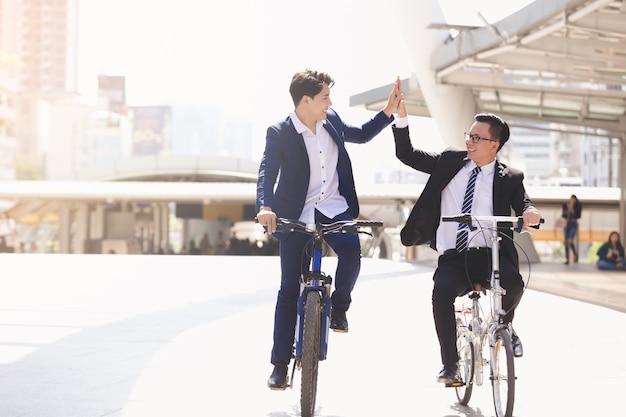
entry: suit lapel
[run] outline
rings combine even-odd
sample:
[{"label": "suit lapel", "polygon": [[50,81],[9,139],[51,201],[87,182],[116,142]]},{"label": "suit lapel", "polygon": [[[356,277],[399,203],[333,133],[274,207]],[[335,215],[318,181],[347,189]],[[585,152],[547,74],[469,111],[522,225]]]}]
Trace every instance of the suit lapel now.
[{"label": "suit lapel", "polygon": [[293,135],[295,139],[298,143],[301,150],[303,153],[307,154],[306,146],[304,140],[303,135],[297,132],[295,126],[291,117],[289,117],[289,125]]},{"label": "suit lapel", "polygon": [[507,173],[507,168],[501,164],[497,159],[496,164],[494,172],[493,189],[493,199],[494,213],[500,212],[500,199],[497,199],[496,196],[502,196],[502,188],[504,184]]},{"label": "suit lapel", "polygon": [[344,147],[343,146],[342,142],[338,133],[333,126],[327,119],[326,121],[323,125],[323,126],[337,145],[340,150]]},{"label": "suit lapel", "polygon": [[467,156],[464,158],[458,158],[454,159],[450,165],[444,164],[440,164],[441,167],[445,169],[442,176],[442,180],[440,190],[443,190],[455,176],[459,172],[469,159],[468,160]]}]

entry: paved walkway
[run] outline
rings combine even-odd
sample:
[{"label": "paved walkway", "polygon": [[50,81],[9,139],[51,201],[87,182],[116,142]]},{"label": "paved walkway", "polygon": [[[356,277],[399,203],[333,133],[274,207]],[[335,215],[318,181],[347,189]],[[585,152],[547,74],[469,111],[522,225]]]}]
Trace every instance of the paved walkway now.
[{"label": "paved walkway", "polygon": [[[534,290],[606,307],[622,312],[626,312],[626,271],[606,271],[598,270],[594,264],[582,263],[566,265],[559,263],[536,263],[530,265],[530,279],[528,283],[528,288]],[[430,260],[426,261],[414,261],[415,264],[427,267],[434,268],[436,261]],[[528,265],[522,264],[520,269],[525,279],[529,276]]]},{"label": "paved walkway", "polygon": [[[267,389],[272,322],[279,273],[277,257],[78,255],[14,255],[0,256],[3,270],[12,272],[0,275],[0,417],[299,417],[299,379],[291,390],[276,392]],[[365,258],[349,315],[351,331],[347,334],[330,333],[329,357],[320,367],[317,417],[427,416],[432,417],[490,417],[494,415],[489,384],[476,388],[469,406],[459,406],[453,391],[434,382],[440,363],[431,310],[432,266]],[[626,369],[621,357],[626,347],[626,313],[530,289],[524,296],[515,327],[524,340],[525,356],[516,360],[517,387],[514,417],[589,416],[623,415],[623,391]],[[589,266],[535,265],[531,287],[550,284],[561,296],[580,288],[579,294],[611,293],[608,283],[626,279],[626,275],[599,273]],[[326,270],[333,271],[333,258],[325,259]]]},{"label": "paved walkway", "polygon": [[531,276],[528,288],[539,291],[607,307],[622,312],[626,312],[626,271],[599,271],[596,266],[591,264],[572,264],[568,265],[552,263],[531,264]]}]

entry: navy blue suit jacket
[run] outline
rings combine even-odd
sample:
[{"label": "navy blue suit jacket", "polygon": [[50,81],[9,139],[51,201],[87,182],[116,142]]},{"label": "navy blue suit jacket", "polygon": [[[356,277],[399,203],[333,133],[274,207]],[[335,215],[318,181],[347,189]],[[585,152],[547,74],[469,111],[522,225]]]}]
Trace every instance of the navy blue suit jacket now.
[{"label": "navy blue suit jacket", "polygon": [[[256,208],[258,213],[261,206],[271,207],[278,217],[298,219],[302,213],[308,188],[310,173],[309,160],[303,137],[297,133],[290,116],[267,129],[265,150],[262,157],[258,174]],[[355,186],[351,161],[345,147],[345,142],[367,143],[394,120],[393,116],[389,118],[381,111],[376,116],[359,127],[345,124],[333,109],[328,109],[327,118],[324,126],[337,145],[339,152],[337,167],[339,178],[339,192],[347,201],[349,214],[355,219],[359,213],[359,206]]]}]

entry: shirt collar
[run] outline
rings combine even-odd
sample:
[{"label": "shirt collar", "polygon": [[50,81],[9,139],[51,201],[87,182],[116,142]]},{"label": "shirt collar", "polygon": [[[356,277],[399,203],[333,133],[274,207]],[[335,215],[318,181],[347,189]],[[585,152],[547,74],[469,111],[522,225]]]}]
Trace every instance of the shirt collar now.
[{"label": "shirt collar", "polygon": [[[291,118],[293,122],[295,128],[298,134],[301,134],[307,131],[311,133],[312,134],[311,130],[299,119],[295,111],[291,113]],[[326,120],[319,121],[319,119],[316,123],[317,132],[326,122]]]},{"label": "shirt collar", "polygon": [[[494,173],[496,161],[495,159],[490,163],[481,167],[480,173],[484,175],[490,175]],[[470,172],[477,166],[475,162],[471,160],[468,161],[470,162],[465,165],[465,169],[469,172]]]}]

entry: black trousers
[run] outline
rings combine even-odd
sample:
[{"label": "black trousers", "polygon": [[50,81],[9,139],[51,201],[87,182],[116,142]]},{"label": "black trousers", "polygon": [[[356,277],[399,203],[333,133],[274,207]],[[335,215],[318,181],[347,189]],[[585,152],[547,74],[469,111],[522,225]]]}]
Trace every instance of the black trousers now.
[{"label": "black trousers", "polygon": [[[456,348],[456,329],[454,309],[455,299],[468,293],[472,290],[473,284],[479,283],[488,289],[491,275],[491,249],[485,248],[480,248],[461,253],[454,251],[448,251],[439,257],[438,264],[433,277],[434,283],[432,295],[433,314],[435,326],[440,345],[442,362],[444,366],[452,366],[459,360]],[[512,322],[514,315],[514,310],[522,296],[524,283],[517,267],[505,257],[500,255],[500,284],[506,290],[506,294],[503,298],[503,309],[508,312],[504,317],[505,322]]]}]

